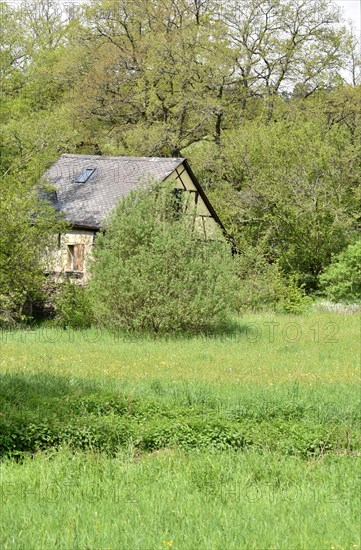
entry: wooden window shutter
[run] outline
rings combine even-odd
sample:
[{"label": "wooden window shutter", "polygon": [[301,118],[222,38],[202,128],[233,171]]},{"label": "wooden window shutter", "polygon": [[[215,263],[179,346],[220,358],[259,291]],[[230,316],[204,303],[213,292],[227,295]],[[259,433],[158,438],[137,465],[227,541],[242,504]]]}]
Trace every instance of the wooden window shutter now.
[{"label": "wooden window shutter", "polygon": [[83,271],[84,267],[84,244],[75,244],[74,247],[74,257],[73,270],[76,271]]}]

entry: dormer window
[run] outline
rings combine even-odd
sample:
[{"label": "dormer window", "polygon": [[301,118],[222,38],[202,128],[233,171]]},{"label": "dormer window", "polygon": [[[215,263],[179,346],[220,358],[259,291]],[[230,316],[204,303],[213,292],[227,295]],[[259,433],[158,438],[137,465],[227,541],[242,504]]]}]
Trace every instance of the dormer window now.
[{"label": "dormer window", "polygon": [[95,168],[85,168],[77,178],[76,177],[75,183],[85,183],[95,171]]}]

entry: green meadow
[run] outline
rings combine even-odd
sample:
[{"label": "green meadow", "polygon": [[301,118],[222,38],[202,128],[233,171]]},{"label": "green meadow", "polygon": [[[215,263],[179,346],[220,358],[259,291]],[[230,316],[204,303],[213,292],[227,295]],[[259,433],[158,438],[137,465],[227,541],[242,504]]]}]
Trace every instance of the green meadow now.
[{"label": "green meadow", "polygon": [[243,316],[221,333],[190,337],[146,338],[93,330],[75,331],[46,328],[1,333],[0,379],[0,453],[0,548],[159,549],[319,548],[360,549],[361,440],[360,347],[360,319],[357,314],[311,313],[300,316],[264,314]]}]

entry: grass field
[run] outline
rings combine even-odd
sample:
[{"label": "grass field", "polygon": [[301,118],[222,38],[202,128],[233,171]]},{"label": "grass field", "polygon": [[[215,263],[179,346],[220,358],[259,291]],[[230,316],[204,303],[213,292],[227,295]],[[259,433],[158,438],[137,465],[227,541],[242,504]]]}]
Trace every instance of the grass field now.
[{"label": "grass field", "polygon": [[225,334],[167,339],[133,338],[93,330],[81,332],[46,329],[1,333],[0,379],[0,448],[1,548],[110,548],[173,549],[304,548],[360,549],[361,442],[360,437],[361,398],[360,389],[360,318],[356,315],[312,313],[302,316],[253,315],[242,318]]}]

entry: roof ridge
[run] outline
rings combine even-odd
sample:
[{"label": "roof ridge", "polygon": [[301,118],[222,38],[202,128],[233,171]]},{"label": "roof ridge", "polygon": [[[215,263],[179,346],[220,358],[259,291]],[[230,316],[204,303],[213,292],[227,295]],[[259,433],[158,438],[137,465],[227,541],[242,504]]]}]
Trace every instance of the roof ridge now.
[{"label": "roof ridge", "polygon": [[97,155],[83,154],[79,154],[63,153],[60,158],[68,157],[73,158],[88,158],[93,159],[95,158],[105,160],[118,160],[125,159],[129,160],[146,161],[158,160],[163,161],[182,161],[186,160],[185,157],[151,157],[137,156],[115,155]]}]

